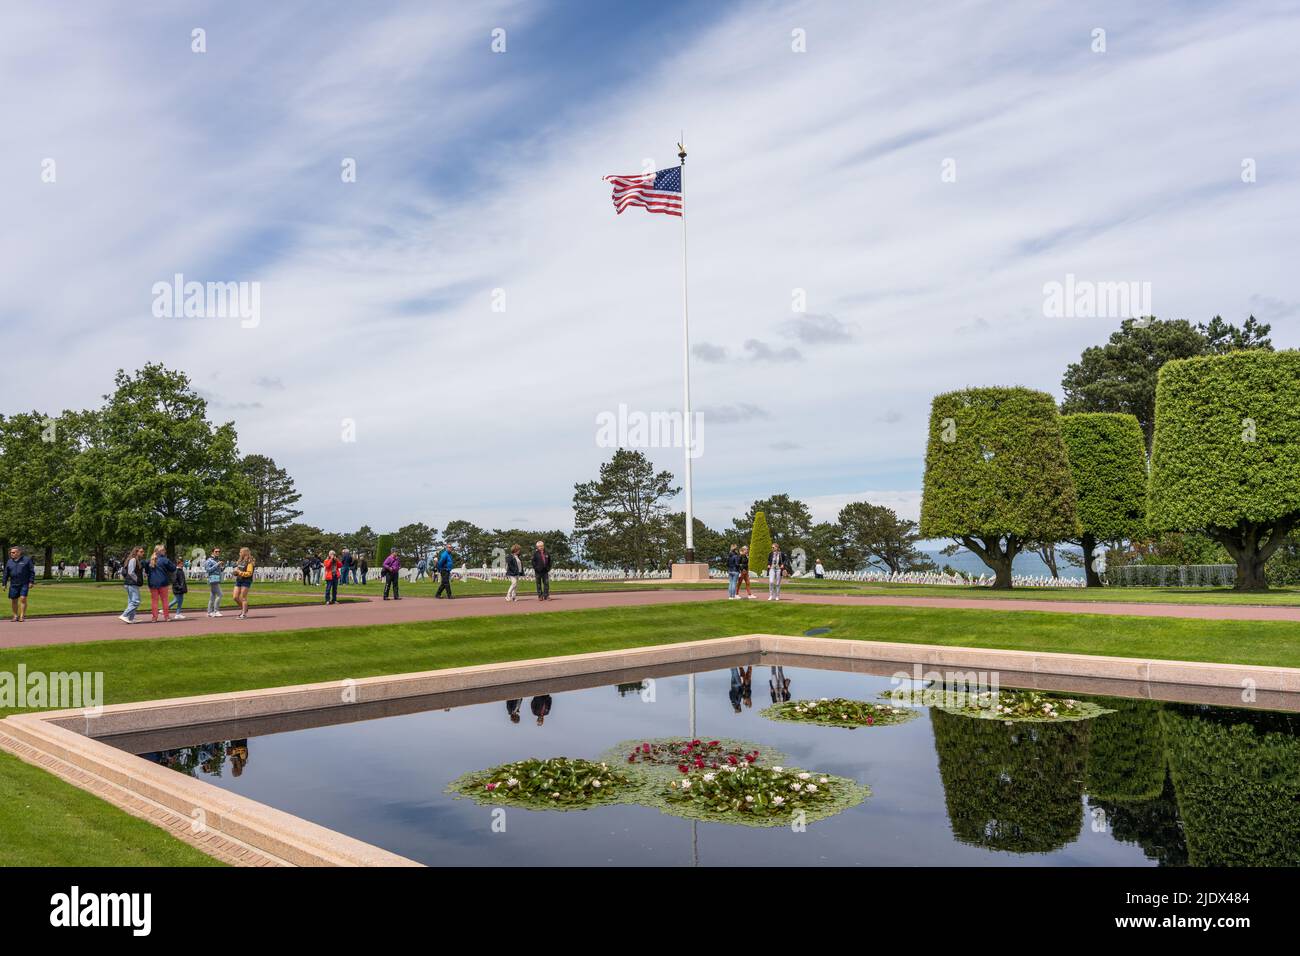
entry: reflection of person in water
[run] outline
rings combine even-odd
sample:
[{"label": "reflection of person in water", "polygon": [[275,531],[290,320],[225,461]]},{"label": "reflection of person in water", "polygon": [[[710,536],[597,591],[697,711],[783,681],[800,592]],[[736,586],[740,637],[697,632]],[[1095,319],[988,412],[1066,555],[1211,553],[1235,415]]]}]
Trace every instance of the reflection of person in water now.
[{"label": "reflection of person in water", "polygon": [[243,771],[249,760],[248,739],[237,739],[229,742],[228,754],[230,758],[233,776],[238,777],[242,775]]},{"label": "reflection of person in water", "polygon": [[788,702],[791,698],[790,685],[790,679],[785,677],[782,666],[771,667],[771,676],[769,682],[769,688],[772,703]]},{"label": "reflection of person in water", "polygon": [[743,691],[745,682],[741,667],[732,667],[730,671],[730,678],[729,699],[735,713],[740,715],[742,708]]},{"label": "reflection of person in water", "polygon": [[520,711],[523,699],[518,699],[506,700],[506,709],[510,723],[520,723]]},{"label": "reflection of person in water", "polygon": [[752,708],[753,703],[752,696],[753,692],[752,683],[752,665],[744,668],[739,668],[741,679],[741,694],[743,703],[746,708]]},{"label": "reflection of person in water", "polygon": [[552,700],[551,694],[537,695],[531,700],[530,707],[532,713],[537,719],[537,725],[542,727],[545,717],[551,712]]}]

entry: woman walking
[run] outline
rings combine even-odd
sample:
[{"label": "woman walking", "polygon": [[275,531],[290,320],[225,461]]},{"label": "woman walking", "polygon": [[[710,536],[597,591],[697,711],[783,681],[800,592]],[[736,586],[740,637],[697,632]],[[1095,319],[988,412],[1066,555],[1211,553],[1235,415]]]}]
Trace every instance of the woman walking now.
[{"label": "woman walking", "polygon": [[124,585],[127,592],[127,606],[120,618],[124,622],[130,624],[135,623],[135,614],[141,602],[140,587],[144,579],[143,547],[136,546],[128,553],[123,563],[122,570]]},{"label": "woman walking", "polygon": [[241,547],[238,560],[235,569],[235,577],[234,600],[241,610],[238,619],[242,620],[248,617],[248,592],[252,585],[255,562],[248,547]]},{"label": "woman walking", "polygon": [[337,604],[338,586],[342,563],[336,556],[334,551],[330,550],[323,564],[325,583],[325,604]]},{"label": "woman walking", "polygon": [[738,591],[740,584],[744,586],[747,599],[752,600],[756,598],[752,591],[750,584],[749,555],[749,550],[748,546],[741,546],[739,553],[739,577],[737,587],[737,597],[739,597]]},{"label": "woman walking", "polygon": [[780,592],[783,577],[791,573],[792,569],[788,558],[777,543],[773,541],[771,552],[768,558],[769,601],[780,601]]},{"label": "woman walking", "polygon": [[170,587],[176,567],[168,556],[164,545],[159,544],[155,546],[149,562],[147,574],[151,600],[151,622],[157,623],[160,604],[164,623],[170,620],[168,607]]},{"label": "woman walking", "polygon": [[365,587],[369,568],[369,563],[364,553],[360,558],[359,562],[360,580],[361,585]]},{"label": "woman walking", "polygon": [[509,586],[506,598],[508,602],[517,602],[517,590],[519,581],[523,574],[523,568],[520,556],[521,548],[516,542],[511,549],[511,553],[507,556],[506,573]]},{"label": "woman walking", "polygon": [[221,617],[220,608],[223,595],[221,586],[223,566],[220,556],[220,548],[213,548],[210,555],[204,563],[204,569],[209,586],[208,617]]}]

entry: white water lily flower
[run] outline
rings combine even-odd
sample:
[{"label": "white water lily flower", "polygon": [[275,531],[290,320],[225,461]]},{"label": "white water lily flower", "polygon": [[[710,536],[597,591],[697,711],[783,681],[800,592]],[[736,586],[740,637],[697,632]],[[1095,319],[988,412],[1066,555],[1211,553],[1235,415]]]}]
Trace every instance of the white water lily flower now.
[{"label": "white water lily flower", "polygon": [[822,777],[818,780],[821,784],[825,784],[829,782],[827,777]]},{"label": "white water lily flower", "polygon": [[559,792],[555,792],[551,795],[553,799],[559,798],[560,795]]},{"label": "white water lily flower", "polygon": [[703,775],[703,780],[706,782],[712,782],[715,778],[715,774],[711,773],[707,773]]},{"label": "white water lily flower", "polygon": [[781,805],[785,802],[784,797],[777,795],[772,798],[773,804],[777,806]]},{"label": "white water lily flower", "polygon": [[801,772],[798,776],[800,780],[807,780],[811,778],[811,774],[807,772]]},{"label": "white water lily flower", "polygon": [[594,787],[598,788],[602,786],[602,784],[600,780],[597,780],[593,781],[593,787]]},{"label": "white water lily flower", "polygon": [[778,773],[782,772],[784,768],[780,766],[775,766],[771,768],[773,772]]},{"label": "white water lily flower", "polygon": [[519,782],[516,778],[510,777],[512,778],[508,778],[507,783],[508,786],[513,787],[518,786]]},{"label": "white water lily flower", "polygon": [[751,803],[754,801],[754,797],[751,795],[746,795],[745,800],[746,803]]},{"label": "white water lily flower", "polygon": [[812,793],[817,792],[818,788],[817,785],[809,783],[806,788],[808,792]]},{"label": "white water lily flower", "polygon": [[803,786],[798,783],[793,783],[790,785],[790,789],[795,792],[800,792]]},{"label": "white water lily flower", "polygon": [[681,789],[685,790],[690,789],[691,785],[691,781],[687,780],[683,780],[681,784]]},{"label": "white water lily flower", "polygon": [[827,702],[829,699],[825,697],[821,697],[823,698],[820,698],[820,702]]}]

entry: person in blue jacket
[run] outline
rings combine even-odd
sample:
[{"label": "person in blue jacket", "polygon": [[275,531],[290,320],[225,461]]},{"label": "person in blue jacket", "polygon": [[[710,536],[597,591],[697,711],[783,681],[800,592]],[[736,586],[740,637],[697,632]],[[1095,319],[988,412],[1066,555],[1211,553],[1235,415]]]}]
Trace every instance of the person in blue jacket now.
[{"label": "person in blue jacket", "polygon": [[9,555],[5,563],[2,583],[7,586],[14,622],[19,623],[24,622],[27,609],[29,588],[35,583],[36,577],[35,565],[31,557],[25,554],[22,548],[16,546],[10,548]]},{"label": "person in blue jacket", "polygon": [[147,577],[151,600],[151,620],[157,623],[159,607],[161,605],[163,621],[167,623],[170,619],[169,604],[171,587],[176,567],[168,556],[164,545],[158,544],[155,548],[148,564]]},{"label": "person in blue jacket", "polygon": [[738,585],[741,567],[741,558],[738,545],[731,544],[727,558],[728,588],[728,597],[733,600],[738,598]]},{"label": "person in blue jacket", "polygon": [[453,598],[450,576],[454,565],[454,559],[448,547],[444,545],[438,555],[436,565],[440,579],[440,583],[435,595],[436,599],[441,597],[445,588],[448,600]]}]

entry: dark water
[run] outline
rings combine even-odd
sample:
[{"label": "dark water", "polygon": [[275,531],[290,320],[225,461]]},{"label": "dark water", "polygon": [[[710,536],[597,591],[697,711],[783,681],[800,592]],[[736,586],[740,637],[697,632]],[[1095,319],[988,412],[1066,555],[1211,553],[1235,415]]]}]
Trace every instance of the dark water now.
[{"label": "dark water", "polygon": [[[145,754],[216,785],[428,864],[489,865],[1069,865],[1296,865],[1300,860],[1300,717],[1293,714],[1121,699],[1103,700],[1118,711],[1089,722],[1011,726],[928,710],[904,725],[850,730],[768,721],[758,713],[772,702],[769,665],[754,665],[752,702],[735,694],[730,670],[713,670],[696,676],[697,736],[739,738],[783,750],[792,766],[854,778],[874,791],[863,804],[797,831],[690,822],[643,806],[616,805],[569,813],[506,809],[506,832],[492,832],[492,808],[444,794],[446,785],[464,772],[529,757],[593,757],[622,740],[688,735],[688,678],[683,676],[655,678],[652,703],[644,700],[635,683],[566,691],[524,698],[515,724],[504,701],[245,737],[237,732],[220,741]],[[888,677],[786,666],[792,696],[870,699],[890,686]],[[108,741],[139,753],[139,741]],[[546,715],[540,727],[533,708]]]}]

